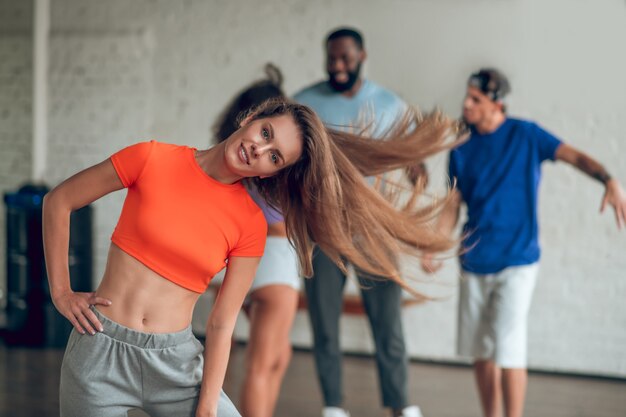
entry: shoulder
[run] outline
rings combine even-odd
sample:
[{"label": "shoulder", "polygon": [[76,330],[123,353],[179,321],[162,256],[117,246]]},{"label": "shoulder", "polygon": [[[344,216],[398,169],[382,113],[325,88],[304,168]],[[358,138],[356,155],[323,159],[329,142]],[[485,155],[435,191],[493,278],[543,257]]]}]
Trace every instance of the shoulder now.
[{"label": "shoulder", "polygon": [[472,142],[471,138],[465,142],[457,147],[453,149],[450,150],[449,154],[449,158],[451,159],[455,159],[455,160],[463,157],[468,151],[474,147],[474,143],[470,143]]},{"label": "shoulder", "polygon": [[191,149],[189,146],[174,144],[164,142],[160,142],[152,139],[149,143],[150,149],[150,156],[153,158],[164,158],[177,156],[183,154],[187,152]]},{"label": "shoulder", "polygon": [[304,101],[311,98],[326,94],[329,90],[329,88],[326,81],[320,81],[308,86],[297,92],[294,96],[294,100],[299,102]]},{"label": "shoulder", "polygon": [[523,132],[528,133],[535,131],[540,128],[536,122],[531,120],[511,117],[507,117],[507,122],[510,126],[510,127]]},{"label": "shoulder", "polygon": [[127,149],[131,148],[140,151],[155,151],[153,150],[170,151],[180,149],[189,148],[186,146],[173,144],[162,142],[153,139],[144,141],[136,142],[127,146],[122,149]]},{"label": "shoulder", "polygon": [[450,151],[450,155],[455,155],[453,156],[459,157],[466,153],[470,152],[474,149],[478,149],[485,145],[485,142],[488,145],[493,141],[484,141],[484,136],[477,132],[474,126],[470,126],[469,129],[470,134],[468,139],[460,145],[456,147]]},{"label": "shoulder", "polygon": [[153,145],[155,150],[159,150],[167,152],[168,151],[178,151],[188,149],[190,148],[188,146],[169,143],[152,140]]},{"label": "shoulder", "polygon": [[155,160],[163,161],[173,159],[177,159],[189,151],[190,147],[160,142],[154,140],[139,142],[128,146],[118,151],[111,155],[112,162],[117,166],[132,164],[138,164],[144,166],[151,163]]},{"label": "shoulder", "polygon": [[515,130],[519,136],[524,137],[533,142],[539,141],[543,142],[546,138],[549,142],[554,143],[556,147],[561,141],[559,138],[536,122],[531,120],[517,119],[511,119]]},{"label": "shoulder", "polygon": [[387,107],[391,107],[402,108],[408,106],[405,102],[397,93],[374,82],[367,79],[364,80],[364,84],[363,88],[366,89],[366,94],[377,103],[383,105]]}]

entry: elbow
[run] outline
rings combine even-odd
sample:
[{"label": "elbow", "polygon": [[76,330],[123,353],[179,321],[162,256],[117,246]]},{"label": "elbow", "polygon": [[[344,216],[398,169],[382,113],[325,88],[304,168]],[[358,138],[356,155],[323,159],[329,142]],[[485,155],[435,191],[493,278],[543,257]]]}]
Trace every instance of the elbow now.
[{"label": "elbow", "polygon": [[48,214],[63,212],[66,213],[70,213],[71,209],[59,193],[56,187],[44,195],[42,203],[42,209],[44,216]]},{"label": "elbow", "polygon": [[49,212],[52,207],[53,206],[54,206],[55,199],[53,194],[55,190],[50,191],[44,195],[42,202],[42,210],[44,213]]},{"label": "elbow", "polygon": [[229,323],[221,320],[209,319],[206,325],[206,331],[208,335],[210,333],[215,335],[220,334],[225,334],[230,338],[234,329],[234,323]]},{"label": "elbow", "polygon": [[231,344],[234,328],[224,324],[216,323],[212,323],[208,322],[206,326],[206,331],[205,336],[207,340],[211,340],[211,343],[217,345]]},{"label": "elbow", "polygon": [[43,207],[49,206],[51,204],[51,200],[53,200],[53,194],[55,190],[53,189],[45,194],[43,198]]},{"label": "elbow", "polygon": [[228,330],[229,326],[228,326],[223,323],[212,322],[208,322],[206,326],[206,330],[208,334],[208,332],[215,333],[220,333]]},{"label": "elbow", "polygon": [[59,199],[55,188],[44,195],[42,203],[42,209],[44,212],[48,212],[56,206],[58,205],[58,201]]}]

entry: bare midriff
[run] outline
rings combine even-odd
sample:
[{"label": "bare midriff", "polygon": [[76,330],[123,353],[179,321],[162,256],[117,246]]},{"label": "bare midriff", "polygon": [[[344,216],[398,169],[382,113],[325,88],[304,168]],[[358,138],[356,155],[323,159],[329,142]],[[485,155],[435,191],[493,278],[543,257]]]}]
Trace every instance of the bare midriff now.
[{"label": "bare midriff", "polygon": [[100,305],[96,307],[101,313],[110,319],[126,327],[139,331],[149,333],[168,333],[180,331],[188,327],[191,322],[194,306],[200,294],[182,287],[166,279],[126,253],[115,244],[111,243],[106,267],[103,278],[96,292],[98,296],[111,300],[112,304],[108,306]]}]

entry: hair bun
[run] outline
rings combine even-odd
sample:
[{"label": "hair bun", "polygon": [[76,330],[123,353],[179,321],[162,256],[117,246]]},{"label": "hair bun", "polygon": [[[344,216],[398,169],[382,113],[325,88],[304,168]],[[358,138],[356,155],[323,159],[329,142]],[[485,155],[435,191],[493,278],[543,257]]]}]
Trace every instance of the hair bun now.
[{"label": "hair bun", "polygon": [[278,87],[282,87],[283,77],[282,73],[277,66],[270,62],[266,64],[264,69],[267,76],[270,82]]}]

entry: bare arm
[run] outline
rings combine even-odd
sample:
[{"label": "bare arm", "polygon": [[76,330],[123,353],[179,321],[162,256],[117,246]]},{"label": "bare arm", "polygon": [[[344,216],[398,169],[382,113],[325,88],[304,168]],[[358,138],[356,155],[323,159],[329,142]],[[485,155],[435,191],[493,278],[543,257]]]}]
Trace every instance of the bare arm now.
[{"label": "bare arm", "polygon": [[562,144],[557,148],[555,159],[566,162],[575,167],[589,176],[601,182],[605,185],[605,193],[602,200],[600,211],[603,212],[607,204],[610,204],[614,210],[617,224],[620,229],[626,224],[626,194],[617,180],[611,177],[605,168],[598,162],[586,154],[567,144]]},{"label": "bare arm", "polygon": [[611,179],[611,176],[601,164],[592,158],[568,144],[562,144],[557,148],[554,159],[566,162],[575,167],[589,176],[605,184]]},{"label": "bare arm", "polygon": [[43,208],[43,241],[48,277],[52,299],[59,312],[66,317],[79,332],[83,333],[87,331],[94,335],[93,325],[100,331],[102,326],[89,308],[89,304],[110,304],[110,301],[94,296],[94,293],[75,293],[71,290],[70,283],[68,259],[69,243],[69,225],[71,212],[84,206],[113,191],[124,188],[109,159],[101,163],[86,169],[68,179],[56,187],[44,197]]},{"label": "bare arm", "polygon": [[[438,219],[436,226],[437,231],[447,237],[451,237],[459,218],[459,215],[462,198],[460,192],[456,189],[452,189],[449,203],[445,206]],[[422,269],[426,272],[433,273],[439,270],[442,265],[442,261],[436,262],[433,258],[433,254],[424,254],[422,261]]]},{"label": "bare arm", "polygon": [[207,323],[203,376],[199,402],[196,414],[197,417],[212,417],[217,415],[217,406],[228,363],[231,345],[231,340],[237,316],[240,310],[246,295],[253,281],[260,258],[256,257],[231,257],[229,261],[225,277]]}]

